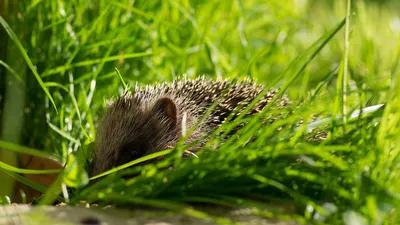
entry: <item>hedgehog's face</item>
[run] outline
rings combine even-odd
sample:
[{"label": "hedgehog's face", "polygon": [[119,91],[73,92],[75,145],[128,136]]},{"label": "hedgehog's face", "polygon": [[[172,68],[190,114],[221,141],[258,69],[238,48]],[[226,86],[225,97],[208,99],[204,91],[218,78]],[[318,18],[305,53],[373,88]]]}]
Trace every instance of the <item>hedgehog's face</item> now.
[{"label": "hedgehog's face", "polygon": [[151,153],[169,148],[171,146],[175,146],[176,142],[180,137],[178,122],[178,114],[176,105],[171,99],[166,97],[160,98],[151,103],[142,103],[135,99],[127,97],[123,97],[111,105],[106,113],[104,118],[98,129],[95,153],[91,167],[91,174],[93,175],[104,172],[114,167],[131,161]]}]

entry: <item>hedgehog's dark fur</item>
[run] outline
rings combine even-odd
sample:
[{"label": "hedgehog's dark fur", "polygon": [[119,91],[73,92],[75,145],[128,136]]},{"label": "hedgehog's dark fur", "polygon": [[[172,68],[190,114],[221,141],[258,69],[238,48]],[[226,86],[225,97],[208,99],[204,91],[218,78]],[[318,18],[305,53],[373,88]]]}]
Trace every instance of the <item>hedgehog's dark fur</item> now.
[{"label": "hedgehog's dark fur", "polygon": [[[187,116],[186,125],[188,131],[216,100],[219,103],[209,116],[189,137],[188,142],[195,140],[204,134],[216,129],[238,105],[245,107],[264,90],[263,85],[257,85],[249,80],[237,82],[225,80],[221,81],[215,81],[202,78],[192,80],[186,79],[179,80],[172,83],[163,83],[142,88],[137,88],[130,94],[126,93],[117,100],[110,104],[98,129],[95,151],[90,173],[94,175],[110,169],[115,166],[123,164],[147,154],[173,147],[182,135],[181,127],[184,112]],[[254,114],[258,112],[268,104],[276,93],[277,89],[271,89],[248,114]],[[278,103],[284,105],[288,102],[284,96]]]}]

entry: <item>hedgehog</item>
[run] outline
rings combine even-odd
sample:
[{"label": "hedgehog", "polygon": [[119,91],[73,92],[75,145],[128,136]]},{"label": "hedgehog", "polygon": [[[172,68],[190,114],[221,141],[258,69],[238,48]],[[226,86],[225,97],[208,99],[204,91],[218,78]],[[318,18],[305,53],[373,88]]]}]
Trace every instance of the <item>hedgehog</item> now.
[{"label": "hedgehog", "polygon": [[[265,90],[264,86],[247,79],[241,81],[223,80],[213,80],[202,77],[194,79],[183,78],[169,83],[159,83],[155,85],[142,87],[136,86],[132,92],[126,92],[116,100],[110,103],[97,129],[97,137],[95,143],[94,156],[89,171],[92,176],[106,171],[114,167],[158,151],[173,148],[183,135],[182,127],[189,129],[195,125],[194,131],[189,134],[186,143],[190,143],[214,130],[224,123],[227,117],[235,110],[236,116],[258,96]],[[249,115],[258,114],[271,100],[279,90],[271,87],[248,113]],[[281,107],[286,105],[290,102],[285,95],[276,102]],[[202,118],[211,106],[216,106],[206,117]],[[203,123],[198,124],[201,118]]]}]

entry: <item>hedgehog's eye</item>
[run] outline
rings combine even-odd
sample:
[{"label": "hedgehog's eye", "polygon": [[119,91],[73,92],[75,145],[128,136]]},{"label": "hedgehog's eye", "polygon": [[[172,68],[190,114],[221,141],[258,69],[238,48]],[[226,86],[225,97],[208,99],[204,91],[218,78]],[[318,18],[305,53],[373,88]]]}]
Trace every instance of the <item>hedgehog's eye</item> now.
[{"label": "hedgehog's eye", "polygon": [[145,155],[145,153],[144,148],[135,147],[130,144],[129,144],[127,145],[126,145],[119,150],[119,156],[116,162],[116,165],[121,165],[137,159]]},{"label": "hedgehog's eye", "polygon": [[144,151],[132,150],[131,152],[131,156],[134,160],[135,159],[142,157],[144,155],[143,152]]}]

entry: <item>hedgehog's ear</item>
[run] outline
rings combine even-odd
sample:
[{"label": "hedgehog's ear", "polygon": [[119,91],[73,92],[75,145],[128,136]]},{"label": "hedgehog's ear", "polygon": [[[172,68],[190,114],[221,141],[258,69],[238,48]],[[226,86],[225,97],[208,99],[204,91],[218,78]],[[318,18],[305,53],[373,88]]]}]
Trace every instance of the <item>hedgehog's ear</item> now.
[{"label": "hedgehog's ear", "polygon": [[176,105],[173,100],[167,97],[163,97],[163,98],[158,99],[155,103],[152,109],[152,113],[153,112],[168,119],[171,123],[171,125],[176,125],[177,123],[178,118],[177,117],[177,109]]}]

